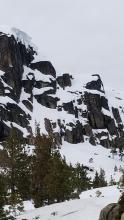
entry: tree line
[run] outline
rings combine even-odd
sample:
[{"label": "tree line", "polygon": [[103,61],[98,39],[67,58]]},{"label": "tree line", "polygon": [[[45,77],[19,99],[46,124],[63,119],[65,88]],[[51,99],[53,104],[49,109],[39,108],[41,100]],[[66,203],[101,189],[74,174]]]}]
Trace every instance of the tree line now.
[{"label": "tree line", "polygon": [[[9,136],[4,143],[4,156],[0,161],[1,172],[0,173],[0,219],[10,219],[9,213],[5,213],[4,209],[4,205],[9,205],[10,209],[16,216],[17,210],[21,211],[23,208],[23,201],[28,200],[33,200],[35,207],[39,207],[50,204],[67,200],[78,198],[81,192],[92,188],[102,187],[107,185],[105,178],[105,173],[103,169],[100,170],[100,173],[96,172],[94,179],[92,181],[88,174],[87,169],[82,164],[78,163],[74,166],[71,164],[67,164],[66,159],[61,156],[59,149],[55,146],[53,138],[49,136],[45,135],[41,135],[40,130],[37,124],[34,144],[35,148],[33,154],[28,154],[26,149],[26,145],[25,141],[21,139],[17,129],[12,128]],[[15,217],[11,216],[12,220]]]}]

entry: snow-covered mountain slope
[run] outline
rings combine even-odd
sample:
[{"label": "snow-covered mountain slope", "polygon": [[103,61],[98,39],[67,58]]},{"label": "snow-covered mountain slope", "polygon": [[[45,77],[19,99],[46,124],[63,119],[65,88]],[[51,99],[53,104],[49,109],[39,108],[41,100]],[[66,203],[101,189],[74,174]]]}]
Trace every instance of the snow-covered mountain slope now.
[{"label": "snow-covered mountain slope", "polygon": [[[116,94],[116,91],[105,90],[101,77],[97,74],[92,75],[86,74],[83,79],[79,79],[69,73],[57,74],[55,69],[51,62],[40,60],[39,55],[29,36],[25,33],[15,28],[11,30],[7,29],[0,33],[0,120],[0,141],[3,141],[9,133],[12,126],[16,127],[22,136],[27,139],[27,144],[33,144],[33,137],[35,129],[35,122],[40,123],[41,133],[48,134],[53,137],[57,146],[61,147],[61,153],[66,156],[68,161],[73,163],[73,157],[71,152],[75,154],[75,162],[80,162],[89,167],[88,161],[91,157],[94,161],[94,169],[104,168],[107,173],[107,180],[110,181],[110,175],[114,175],[114,167],[116,164],[119,168],[123,161],[124,126],[124,103],[123,94]],[[122,161],[120,161],[118,155],[113,159],[109,157],[110,150],[105,149],[112,149],[119,148],[121,152],[121,156]],[[110,174],[106,164],[110,163]],[[120,176],[120,172],[116,176],[116,181]]]},{"label": "snow-covered mountain slope", "polygon": [[[84,166],[88,167],[90,171],[87,170],[89,174],[89,176],[94,178],[94,177],[96,170],[99,172],[101,168],[105,170],[106,178],[106,179],[109,184],[112,174],[113,179],[115,179],[115,181],[119,181],[120,177],[121,177],[122,173],[120,168],[124,166],[124,162],[120,160],[120,158],[118,155],[118,154],[113,157],[111,153],[110,154],[110,149],[103,148],[101,145],[95,146],[93,146],[87,142],[84,143],[74,144],[73,145],[69,143],[65,142],[64,142],[62,147],[60,151],[62,156],[66,156],[67,161],[68,163],[72,163],[74,165],[79,162],[79,163],[83,163]],[[114,170],[115,166],[117,166],[117,170],[116,171]],[[92,161],[90,160],[92,157]]]},{"label": "snow-covered mountain slope", "polygon": [[42,133],[49,133],[49,135],[53,135],[56,141],[57,145],[61,145],[63,139],[68,142],[74,144],[87,141],[88,140],[92,145],[96,145],[100,144],[105,147],[122,147],[124,139],[124,132],[123,128],[124,120],[124,109],[123,111],[124,101],[120,94],[114,94],[114,91],[106,91],[104,88],[103,82],[98,74],[92,75],[84,75],[83,80],[78,80],[69,73],[57,74],[55,69],[50,61],[40,61],[39,56],[31,41],[31,38],[25,33],[15,28],[14,28],[9,32],[8,27],[3,34],[1,31],[0,40],[0,68],[1,72],[0,79],[1,83],[0,87],[1,117],[1,141],[8,134],[12,122],[14,126],[18,128],[25,138],[27,135],[31,140],[35,127],[35,120],[40,124]]},{"label": "snow-covered mountain slope", "polygon": [[[68,220],[73,220],[77,219],[80,220],[84,219],[89,220],[98,220],[101,209],[110,203],[116,203],[120,197],[120,193],[116,186],[111,186],[113,187],[108,187],[91,190],[84,192],[81,194],[81,198],[78,200],[72,200],[72,201],[55,204],[33,210],[28,211],[24,214],[16,218],[19,220],[25,219],[30,220],[38,219],[41,220],[61,220],[59,219]],[[101,195],[97,198],[97,191],[101,191]]]}]

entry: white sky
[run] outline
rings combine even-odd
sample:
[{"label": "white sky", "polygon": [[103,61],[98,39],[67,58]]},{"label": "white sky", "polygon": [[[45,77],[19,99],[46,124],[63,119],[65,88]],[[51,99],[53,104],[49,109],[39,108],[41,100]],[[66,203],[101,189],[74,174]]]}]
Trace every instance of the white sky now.
[{"label": "white sky", "polygon": [[100,73],[103,77],[103,81],[105,81],[107,86],[123,90],[124,78],[124,0],[0,0],[0,25],[8,25],[12,27],[14,26],[21,29],[29,34],[32,38],[34,42],[38,47],[41,53],[46,59],[51,60],[58,72],[69,72],[77,74],[82,74],[82,81],[83,79],[83,74],[92,73]]}]

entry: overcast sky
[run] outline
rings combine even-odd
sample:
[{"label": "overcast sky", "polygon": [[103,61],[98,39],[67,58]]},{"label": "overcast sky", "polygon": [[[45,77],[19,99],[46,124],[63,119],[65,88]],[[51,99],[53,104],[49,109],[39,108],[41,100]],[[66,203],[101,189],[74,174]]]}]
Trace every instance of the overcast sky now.
[{"label": "overcast sky", "polygon": [[69,72],[77,74],[82,74],[82,80],[83,78],[83,74],[92,73],[98,73],[102,75],[106,85],[115,88],[115,89],[119,87],[123,90],[124,80],[124,0],[0,0],[0,24],[5,25],[14,26],[21,29],[29,34],[37,45],[42,55],[47,59],[52,61],[55,67],[58,72]]}]

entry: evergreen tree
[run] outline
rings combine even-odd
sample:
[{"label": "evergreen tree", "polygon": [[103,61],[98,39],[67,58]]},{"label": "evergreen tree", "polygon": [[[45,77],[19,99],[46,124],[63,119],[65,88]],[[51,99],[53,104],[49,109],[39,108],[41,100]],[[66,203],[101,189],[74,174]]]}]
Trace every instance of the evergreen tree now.
[{"label": "evergreen tree", "polygon": [[[7,178],[8,182],[9,198],[9,202],[14,210],[16,204],[20,202],[20,198],[19,193],[17,189],[17,184],[19,176],[18,169],[20,162],[19,160],[22,159],[19,156],[20,151],[21,147],[21,144],[20,144],[18,135],[16,129],[12,128],[9,136],[6,140],[5,145],[5,150],[7,151],[8,155],[8,161]],[[19,165],[18,163],[19,161]]]},{"label": "evergreen tree", "polygon": [[119,156],[121,161],[123,161],[124,153],[123,148],[120,148],[119,151]]},{"label": "evergreen tree", "polygon": [[32,156],[28,156],[25,150],[25,145],[26,144],[22,145],[22,150],[23,150],[20,155],[20,159],[18,164],[18,159],[17,161],[18,169],[17,167],[18,172],[18,176],[17,187],[22,199],[24,200],[28,200],[31,199],[31,170],[32,166],[31,168],[32,162]]},{"label": "evergreen tree", "polygon": [[74,191],[72,183],[72,167],[67,165],[65,158],[63,159],[62,160],[60,153],[56,149],[55,153],[54,151],[48,165],[48,170],[47,174],[44,179],[44,191],[46,191],[47,198],[48,204],[54,203],[57,202],[62,202],[70,199]]},{"label": "evergreen tree", "polygon": [[110,186],[115,185],[117,184],[115,180],[115,178],[114,180],[111,174],[111,178],[109,184]]},{"label": "evergreen tree", "polygon": [[98,188],[100,185],[100,180],[98,172],[96,170],[95,176],[93,182],[93,188]]},{"label": "evergreen tree", "polygon": [[105,172],[101,167],[99,176],[100,182],[100,186],[98,187],[102,187],[107,186],[107,181],[105,179]]},{"label": "evergreen tree", "polygon": [[48,165],[51,158],[51,154],[53,146],[52,147],[52,142],[51,138],[44,135],[40,135],[39,127],[37,125],[36,131],[37,131],[35,139],[35,154],[33,160],[34,161],[32,167],[32,197],[34,201],[36,207],[40,207],[40,206],[44,205],[44,201],[46,200],[46,193],[44,190],[44,179],[48,171]]},{"label": "evergreen tree", "polygon": [[95,176],[95,177],[93,181],[93,188],[97,188],[107,186],[107,181],[105,179],[105,171],[102,169],[100,169],[100,174],[98,174],[97,170]]},{"label": "evergreen tree", "polygon": [[120,179],[118,184],[118,188],[122,190],[124,189],[124,172],[123,170],[122,175]]},{"label": "evergreen tree", "polygon": [[5,176],[1,173],[0,176],[0,219],[7,219],[6,212],[5,214],[4,207],[6,200],[7,189],[6,188]]},{"label": "evergreen tree", "polygon": [[74,170],[74,180],[75,188],[77,189],[77,193],[80,194],[81,192],[86,190],[90,188],[91,184],[91,179],[87,177],[87,173],[83,166],[83,164],[82,166],[79,162],[78,164],[77,162],[76,167]]},{"label": "evergreen tree", "polygon": [[9,194],[8,196],[9,200],[8,202],[15,213],[16,215],[16,209],[18,203],[18,209],[22,209],[22,199],[27,199],[29,195],[30,181],[30,173],[28,156],[26,154],[25,149],[25,145],[20,138],[20,136],[17,130],[18,129],[12,128],[9,136],[6,140],[5,145],[5,150],[7,151],[8,157],[8,169],[6,170],[7,176],[8,188]]},{"label": "evergreen tree", "polygon": [[114,171],[115,172],[119,171],[118,170],[117,166],[115,164]]},{"label": "evergreen tree", "polygon": [[119,171],[119,172],[123,172],[124,170],[120,164]]}]

